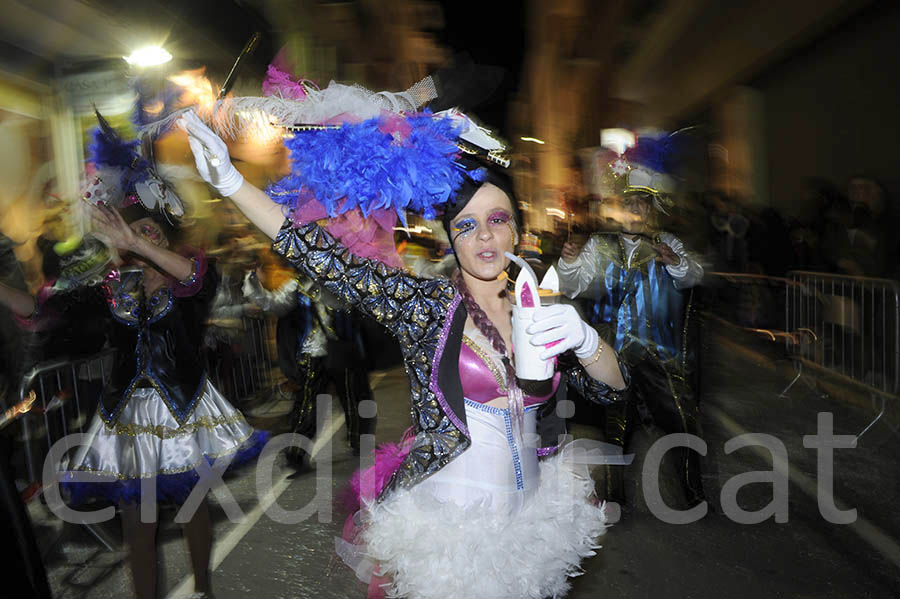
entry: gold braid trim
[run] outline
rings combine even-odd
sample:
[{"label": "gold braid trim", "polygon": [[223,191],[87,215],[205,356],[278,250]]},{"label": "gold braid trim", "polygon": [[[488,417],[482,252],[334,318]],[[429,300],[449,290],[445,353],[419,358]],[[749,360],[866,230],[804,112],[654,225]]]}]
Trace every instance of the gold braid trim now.
[{"label": "gold braid trim", "polygon": [[81,472],[115,478],[119,480],[127,480],[152,478],[161,475],[176,474],[185,472],[196,469],[205,459],[216,459],[236,453],[242,449],[247,440],[249,440],[255,431],[251,430],[248,434],[239,439],[235,440],[235,446],[222,452],[214,453],[203,453],[204,457],[192,464],[189,464],[181,467],[168,469],[162,469],[152,472],[141,473],[136,476],[127,476],[114,471],[107,471],[94,469],[86,466],[80,465],[61,472]]},{"label": "gold braid trim", "polygon": [[117,423],[113,426],[105,425],[107,431],[116,435],[127,435],[132,437],[143,434],[150,434],[162,439],[168,439],[193,434],[201,429],[212,429],[224,425],[245,422],[244,418],[239,412],[231,416],[222,416],[214,418],[203,417],[177,428],[166,427],[162,425],[148,426],[133,424],[123,424]]}]

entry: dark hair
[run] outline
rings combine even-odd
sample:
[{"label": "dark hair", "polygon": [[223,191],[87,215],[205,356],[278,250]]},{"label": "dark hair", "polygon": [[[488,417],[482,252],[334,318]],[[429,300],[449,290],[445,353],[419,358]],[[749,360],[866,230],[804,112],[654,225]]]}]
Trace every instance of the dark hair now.
[{"label": "dark hair", "polygon": [[543,381],[518,380],[505,343],[501,335],[494,324],[473,297],[466,284],[461,271],[457,270],[451,279],[460,294],[462,302],[466,309],[467,314],[472,317],[474,324],[491,344],[495,351],[501,355],[507,379],[507,388],[519,387],[525,394],[539,396],[548,395],[551,391],[551,380]]},{"label": "dark hair", "polygon": [[490,342],[492,346],[503,358],[503,362],[506,370],[508,383],[512,385],[515,381],[515,372],[511,365],[506,345],[499,331],[471,294],[467,286],[460,270],[456,270],[451,279],[460,294],[462,302],[465,306],[467,312],[476,326]]},{"label": "dark hair", "polygon": [[508,174],[499,167],[485,162],[469,155],[462,155],[456,161],[465,172],[464,181],[440,218],[452,248],[453,243],[451,223],[462,211],[478,190],[485,184],[491,184],[503,191],[509,199],[512,207],[513,217],[518,228],[523,225],[521,212],[513,188],[512,181]]},{"label": "dark hair", "polygon": [[854,180],[865,180],[870,182],[876,186],[881,193],[882,199],[884,203],[889,202],[888,191],[882,181],[875,177],[865,172],[857,172],[847,179],[848,183]]}]

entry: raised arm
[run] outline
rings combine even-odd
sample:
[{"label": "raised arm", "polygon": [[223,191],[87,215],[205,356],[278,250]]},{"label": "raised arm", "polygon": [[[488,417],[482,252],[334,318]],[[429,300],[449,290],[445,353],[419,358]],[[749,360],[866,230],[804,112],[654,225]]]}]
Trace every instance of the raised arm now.
[{"label": "raised arm", "polygon": [[455,294],[453,285],[446,279],[420,279],[402,270],[390,267],[378,261],[354,255],[322,227],[315,223],[296,227],[288,220],[276,236],[273,248],[299,270],[318,283],[349,307],[358,309],[390,329],[402,343],[418,339],[427,328],[442,321]]},{"label": "raised arm", "polygon": [[126,224],[121,215],[110,207],[98,205],[93,208],[92,217],[96,231],[112,245],[118,249],[132,252],[153,263],[166,274],[180,281],[184,281],[190,279],[194,273],[194,264],[192,260],[177,253],[154,244],[142,236],[138,235]]},{"label": "raised arm", "polygon": [[249,271],[245,277],[242,286],[242,292],[245,298],[253,303],[263,311],[280,317],[288,313],[297,306],[297,298],[298,282],[296,278],[292,278],[283,284],[279,289],[271,291],[263,287],[255,271]]},{"label": "raised arm", "polygon": [[230,198],[246,217],[269,238],[274,240],[285,219],[282,206],[274,202],[261,190],[246,181],[231,162],[227,146],[223,140],[211,130],[192,112],[187,112],[179,122],[180,126],[187,132],[189,144],[192,151],[199,174],[224,197]]},{"label": "raised arm", "polygon": [[421,279],[377,261],[359,257],[353,254],[322,227],[313,222],[298,228],[285,219],[281,206],[272,201],[263,191],[245,181],[230,162],[226,144],[195,115],[188,112],[180,123],[189,135],[189,142],[200,175],[224,196],[232,199],[237,207],[261,230],[274,241],[273,249],[288,259],[294,267],[321,284],[345,304],[358,309],[388,327],[403,343],[405,335],[416,336],[415,326],[422,329],[442,319],[456,291],[448,281],[444,279],[431,280]]},{"label": "raised arm", "polygon": [[567,243],[562,258],[558,261],[557,270],[560,279],[561,291],[571,298],[577,297],[590,288],[591,284],[599,273],[599,247],[596,237],[592,236],[579,252],[573,257],[571,245]]},{"label": "raised arm", "polygon": [[271,239],[275,239],[285,219],[282,206],[273,202],[268,195],[245,180],[242,185],[230,198],[252,223]]},{"label": "raised arm", "polygon": [[667,265],[666,268],[673,279],[675,287],[679,289],[685,289],[693,287],[699,284],[702,280],[704,273],[704,269],[697,259],[689,252],[685,248],[683,242],[673,235],[668,233],[662,233],[660,236],[660,241],[668,246],[675,255],[680,259],[676,264]]}]

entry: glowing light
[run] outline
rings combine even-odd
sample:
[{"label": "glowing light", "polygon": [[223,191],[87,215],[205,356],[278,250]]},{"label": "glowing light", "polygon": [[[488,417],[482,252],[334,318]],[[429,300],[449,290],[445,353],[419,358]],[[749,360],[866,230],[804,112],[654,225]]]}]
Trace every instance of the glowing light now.
[{"label": "glowing light", "polygon": [[133,51],[129,56],[123,57],[129,64],[140,67],[146,67],[157,66],[169,62],[173,58],[171,54],[161,47],[157,46],[148,46]]},{"label": "glowing light", "polygon": [[[248,148],[256,146],[255,152],[267,152],[267,148],[275,144],[280,144],[284,136],[284,129],[273,124],[274,118],[262,111],[253,109],[235,111],[232,115],[228,110],[216,111],[218,93],[205,73],[205,68],[180,72],[169,77],[170,81],[181,88],[180,105],[191,105],[201,118],[221,130],[240,130],[240,139]],[[244,155],[241,159],[250,160],[250,156]]]},{"label": "glowing light", "polygon": [[619,154],[623,153],[628,149],[635,145],[635,134],[630,130],[618,128],[601,129],[601,146],[614,151]]},{"label": "glowing light", "polygon": [[547,215],[555,216],[561,219],[566,219],[566,214],[563,210],[555,208],[545,208]]},{"label": "glowing light", "polygon": [[533,137],[521,137],[520,140],[528,142],[532,142],[540,145],[544,145],[545,143],[544,141]]}]

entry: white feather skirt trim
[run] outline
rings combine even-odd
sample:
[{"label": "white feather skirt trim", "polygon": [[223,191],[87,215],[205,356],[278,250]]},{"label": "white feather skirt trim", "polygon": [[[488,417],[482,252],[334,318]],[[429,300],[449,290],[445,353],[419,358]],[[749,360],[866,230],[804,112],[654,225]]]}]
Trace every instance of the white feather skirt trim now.
[{"label": "white feather skirt trim", "polygon": [[[505,431],[506,410],[490,409],[490,414],[467,403],[467,419],[474,443],[470,449],[432,477],[410,489],[396,491],[380,503],[369,504],[359,516],[362,521],[361,546],[338,541],[338,551],[365,581],[370,572],[391,579],[386,596],[419,599],[458,597],[477,597],[485,599],[541,599],[564,596],[570,585],[567,578],[581,574],[581,560],[596,554],[597,541],[607,528],[604,505],[593,502],[594,485],[586,465],[578,459],[577,442],[563,447],[557,454],[538,462],[535,447],[517,447]],[[521,466],[511,480],[503,480],[503,463]],[[526,429],[533,430],[535,411],[526,411]],[[455,490],[468,485],[460,474],[469,474],[471,488],[462,495]]]},{"label": "white feather skirt trim", "polygon": [[370,512],[368,526],[364,533],[368,556],[380,565],[380,574],[390,576],[392,583],[387,596],[421,599],[476,596],[486,599],[541,599],[564,596],[569,589],[568,577],[580,574],[581,559],[595,555],[596,541],[606,530],[604,508],[590,503],[594,485],[588,475],[575,473],[562,455],[551,457],[540,464],[541,484],[535,495],[513,514],[441,502],[426,492],[417,493],[416,489],[398,492]]}]

